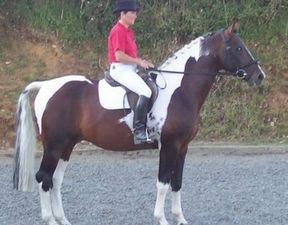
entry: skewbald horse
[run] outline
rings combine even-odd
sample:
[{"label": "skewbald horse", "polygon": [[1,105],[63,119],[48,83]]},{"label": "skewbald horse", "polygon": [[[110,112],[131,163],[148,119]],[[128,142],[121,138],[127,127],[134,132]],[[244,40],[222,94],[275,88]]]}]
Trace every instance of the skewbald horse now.
[{"label": "skewbald horse", "polygon": [[[159,90],[159,95],[147,117],[147,126],[149,137],[155,142],[150,144],[134,145],[133,141],[132,126],[133,111],[128,109],[123,110],[114,105],[114,101],[109,103],[102,92],[105,80],[90,80],[83,76],[75,75],[61,77],[45,81],[33,82],[26,87],[19,97],[16,119],[17,125],[15,168],[13,179],[15,188],[24,191],[31,191],[34,183],[34,153],[36,146],[36,132],[40,136],[44,150],[43,158],[39,170],[36,174],[36,179],[39,185],[42,218],[49,225],[71,225],[64,213],[60,191],[66,167],[74,145],[82,140],[86,140],[102,148],[118,151],[126,151],[139,149],[158,148],[160,151],[159,168],[157,186],[157,197],[154,211],[154,215],[161,225],[168,225],[164,212],[165,197],[170,186],[172,190],[172,212],[176,219],[178,225],[187,224],[182,211],[180,194],[184,162],[189,143],[197,134],[200,110],[220,70],[224,70],[246,81],[251,85],[259,85],[265,77],[265,74],[246,46],[237,35],[238,24],[236,22],[227,28],[198,38],[186,45],[163,63],[158,69],[166,83],[166,87]],[[38,91],[34,103],[34,107],[31,106],[29,94],[33,89]],[[34,119],[36,119],[38,133],[34,128]],[[181,72],[180,74],[170,74],[171,70]]]}]

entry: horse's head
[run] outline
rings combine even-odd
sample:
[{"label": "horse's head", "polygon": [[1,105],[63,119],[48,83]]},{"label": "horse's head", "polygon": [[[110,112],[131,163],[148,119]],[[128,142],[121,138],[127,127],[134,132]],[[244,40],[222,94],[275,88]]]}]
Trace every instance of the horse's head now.
[{"label": "horse's head", "polygon": [[227,28],[221,31],[221,34],[223,42],[223,48],[221,48],[220,59],[224,69],[230,72],[236,76],[246,81],[251,85],[260,85],[262,81],[266,75],[252,55],[249,50],[246,46],[241,40],[236,33],[239,27],[239,23],[235,23]]}]

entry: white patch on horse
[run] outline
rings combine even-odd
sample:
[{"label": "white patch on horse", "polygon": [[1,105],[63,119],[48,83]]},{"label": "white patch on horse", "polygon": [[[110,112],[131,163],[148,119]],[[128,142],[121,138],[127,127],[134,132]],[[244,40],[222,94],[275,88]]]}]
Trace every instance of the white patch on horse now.
[{"label": "white patch on horse", "polygon": [[71,225],[69,221],[67,220],[65,216],[63,207],[62,202],[61,192],[61,188],[64,176],[64,174],[68,164],[68,161],[65,161],[61,159],[58,162],[56,169],[53,175],[53,187],[50,191],[51,202],[52,206],[52,211],[55,218],[60,224]]},{"label": "white patch on horse", "polygon": [[42,183],[43,182],[39,183],[39,193],[40,197],[41,211],[42,218],[47,224],[52,225],[58,225],[58,224],[55,219],[52,212],[51,201],[50,197],[50,193],[49,191],[45,192],[42,188]]},{"label": "white patch on horse", "polygon": [[134,112],[132,111],[124,117],[119,120],[119,123],[125,122],[130,129],[131,130],[133,130],[133,122]]},{"label": "white patch on horse", "polygon": [[154,210],[154,217],[158,219],[159,223],[162,225],[168,225],[168,223],[165,216],[164,209],[166,195],[168,191],[169,187],[169,184],[164,184],[158,181],[157,182],[157,195],[156,202]]},{"label": "white patch on horse", "polygon": [[[170,103],[172,96],[177,88],[181,86],[182,79],[185,74],[178,74],[164,73],[163,71],[162,75],[166,82],[166,89],[160,89],[158,97],[152,108],[147,121],[147,126],[149,133],[149,137],[152,139],[160,139],[162,128],[166,120],[168,111],[168,107]],[[183,48],[179,50],[171,57],[159,67],[159,71],[160,70],[183,71],[184,73],[186,62],[190,57],[194,57],[196,61],[203,55],[210,54],[207,52],[202,52],[202,45],[203,37],[199,37],[183,47]],[[157,79],[160,79],[158,75]]]},{"label": "white patch on horse", "polygon": [[184,217],[181,205],[181,194],[180,190],[177,192],[173,192],[172,190],[172,213],[175,217],[178,223],[176,224],[188,224]]},{"label": "white patch on horse", "polygon": [[37,122],[39,130],[40,135],[41,134],[42,128],[42,117],[44,112],[46,108],[46,106],[50,98],[64,85],[69,82],[74,81],[85,81],[91,84],[94,84],[84,76],[76,75],[68,75],[70,76],[65,76],[45,81],[43,85],[40,89],[35,99],[34,105],[36,118],[37,118]]},{"label": "white patch on horse", "polygon": [[203,37],[198,37],[198,38],[192,41],[188,44],[187,44],[182,48],[175,53],[158,68],[160,69],[167,70],[180,71],[184,71],[185,65],[188,59],[191,57],[195,58],[197,62],[202,55],[203,55],[202,48],[202,43],[204,39]]}]

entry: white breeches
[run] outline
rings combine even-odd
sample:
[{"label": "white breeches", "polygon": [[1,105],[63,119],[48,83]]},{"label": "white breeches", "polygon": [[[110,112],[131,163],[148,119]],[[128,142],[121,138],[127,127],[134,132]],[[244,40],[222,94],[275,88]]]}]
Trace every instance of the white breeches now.
[{"label": "white breeches", "polygon": [[152,93],[150,89],[143,80],[136,72],[136,65],[132,65],[120,63],[112,63],[110,66],[110,74],[113,79],[121,84],[133,92],[139,95],[139,96],[142,95],[146,97],[150,98]]}]

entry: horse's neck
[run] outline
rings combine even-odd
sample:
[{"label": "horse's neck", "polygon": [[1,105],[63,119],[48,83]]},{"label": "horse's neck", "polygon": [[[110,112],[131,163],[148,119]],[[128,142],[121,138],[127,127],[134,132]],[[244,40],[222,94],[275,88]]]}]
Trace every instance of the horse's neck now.
[{"label": "horse's neck", "polygon": [[185,68],[185,74],[182,81],[181,85],[181,89],[183,97],[185,98],[187,102],[191,104],[193,108],[198,108],[200,109],[206,98],[210,90],[215,79],[215,77],[219,69],[217,58],[212,54],[207,55],[203,55],[197,62],[193,57],[186,61]]},{"label": "horse's neck", "polygon": [[214,40],[212,39],[206,40],[202,37],[199,37],[178,51],[163,64],[160,68],[164,70],[181,71],[185,70],[185,75],[178,76],[172,79],[170,74],[165,74],[164,76],[168,82],[168,84],[176,88],[180,84],[180,89],[181,97],[184,101],[194,109],[199,110],[204,102],[211,88],[218,70],[219,70],[218,66],[217,59],[213,53],[215,51],[214,46],[209,42]]},{"label": "horse's neck", "polygon": [[201,108],[208,95],[209,91],[210,91],[215,80],[215,76],[211,75],[206,75],[200,76],[202,75],[196,76],[189,76],[185,75],[182,80],[180,88],[182,97],[185,101],[187,105],[185,106],[189,107],[189,106],[193,108],[195,110],[199,112]]}]

